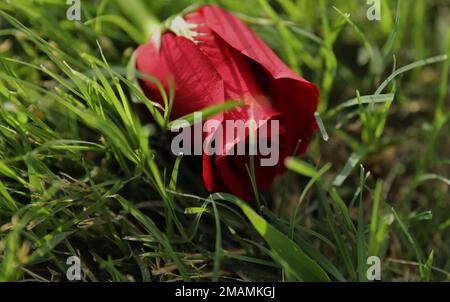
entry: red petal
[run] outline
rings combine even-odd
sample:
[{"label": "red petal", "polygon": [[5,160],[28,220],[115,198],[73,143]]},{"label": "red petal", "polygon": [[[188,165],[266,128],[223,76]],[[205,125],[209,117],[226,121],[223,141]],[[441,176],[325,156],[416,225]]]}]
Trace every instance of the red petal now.
[{"label": "red petal", "polygon": [[210,156],[205,153],[203,155],[203,181],[206,188],[209,192],[213,192],[224,191],[226,187],[221,176],[217,170],[216,164],[214,162],[214,155]]},{"label": "red petal", "polygon": [[[164,86],[168,94],[168,82],[169,78],[173,78],[175,82],[175,91],[176,99],[173,106],[171,118],[174,119],[193,112],[202,110],[206,107],[224,102],[224,92],[222,80],[211,63],[199,49],[195,43],[183,37],[175,35],[171,33],[165,33],[162,38],[161,47],[159,56],[151,41],[137,49],[136,66],[139,71],[150,74],[158,78]],[[149,97],[162,104],[162,99],[155,85],[149,81],[143,81],[144,90]]]},{"label": "red petal", "polygon": [[[253,195],[253,188],[251,183],[249,174],[246,167],[250,167],[249,162],[249,156],[227,156],[216,159],[216,164],[217,170],[223,181],[230,192],[239,197],[245,200],[251,200]],[[256,181],[258,190],[265,190],[272,184],[273,180],[277,175],[276,169],[273,167],[264,167],[260,165],[260,157],[255,155],[254,160]]]},{"label": "red petal", "polygon": [[273,77],[277,79],[282,78],[291,78],[309,84],[310,83],[290,70],[266,44],[250,29],[241,21],[230,13],[217,6],[211,5],[207,5],[199,9],[199,13],[203,15],[206,21],[207,26],[210,28],[225,41],[234,48],[261,65],[272,74]]},{"label": "red petal", "polygon": [[[258,77],[259,87],[265,87],[264,93],[271,96],[274,101],[274,107],[281,115],[280,120],[287,130],[282,142],[284,152],[283,157],[291,155],[296,144],[301,139],[299,153],[304,152],[308,144],[308,139],[317,128],[314,116],[319,100],[319,92],[316,86],[291,71],[263,41],[240,20],[228,12],[214,5],[207,5],[197,11],[204,17],[206,25],[226,42],[234,48],[255,62],[255,73]],[[281,157],[279,170],[283,170],[284,166]]]},{"label": "red petal", "polygon": [[297,147],[297,154],[304,153],[309,143],[310,138],[317,128],[316,122],[314,117],[314,113],[317,109],[318,97],[315,90],[305,90],[302,83],[292,79],[282,79],[274,80],[266,71],[262,70],[259,74],[259,80],[267,89],[267,93],[271,95],[274,101],[275,107],[282,114],[279,118],[281,123],[287,130],[282,136],[280,143],[281,143],[280,161],[277,168],[279,174],[285,170],[284,161],[285,157],[292,156],[295,148]]},{"label": "red petal", "polygon": [[249,176],[245,169],[245,162],[242,156],[225,156],[216,161],[216,165],[219,172],[229,191],[233,194],[247,201],[251,200],[253,190],[251,184]]},{"label": "red petal", "polygon": [[[301,114],[295,118],[297,122],[306,123],[310,122],[317,107],[319,100],[319,92],[316,86],[292,72],[262,40],[242,22],[237,18],[228,12],[214,5],[208,5],[201,8],[199,12],[204,18],[208,26],[227,43],[261,66],[268,74],[266,76],[278,81],[271,81],[272,91],[277,94],[268,94],[272,97],[279,96],[275,103],[275,107],[281,108],[280,113],[285,114],[294,111]],[[278,101],[283,104],[277,106]],[[254,73],[259,75],[259,70]],[[260,83],[260,88],[265,86]],[[304,121],[302,117],[308,118]]]},{"label": "red petal", "polygon": [[[251,61],[245,56],[227,43],[207,26],[201,25],[207,23],[203,15],[196,13],[192,13],[185,16],[186,21],[191,24],[198,25],[193,29],[198,35],[194,38],[199,42],[198,47],[212,63],[220,75],[223,80],[226,100],[232,100],[243,99],[248,106],[223,113],[223,121],[242,121],[246,122],[253,118],[259,124],[273,118],[279,114],[270,103],[266,96],[264,96],[255,78],[255,74],[251,65]],[[224,147],[223,154],[234,145],[238,142],[236,141],[226,141],[227,148]],[[243,140],[247,139],[248,134],[248,127],[244,136],[239,139]],[[225,132],[224,137],[227,137]],[[225,124],[223,124],[225,130]]]}]

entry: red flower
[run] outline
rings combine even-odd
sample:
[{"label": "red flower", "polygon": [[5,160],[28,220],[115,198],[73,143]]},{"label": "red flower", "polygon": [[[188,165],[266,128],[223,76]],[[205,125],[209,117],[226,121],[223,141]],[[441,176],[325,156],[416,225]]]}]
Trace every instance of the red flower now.
[{"label": "red flower", "polygon": [[[176,35],[177,30],[167,31],[161,37],[160,49],[151,41],[137,49],[136,66],[139,71],[153,75],[161,81],[167,90],[168,78],[175,79],[175,99],[171,115],[171,120],[229,100],[244,99],[246,106],[223,113],[219,118],[223,122],[227,120],[250,120],[252,115],[255,122],[277,120],[280,124],[279,146],[280,150],[278,165],[265,167],[259,164],[260,155],[255,156],[255,173],[258,189],[267,189],[276,176],[285,170],[284,159],[294,153],[297,145],[297,155],[306,151],[310,137],[316,129],[314,114],[319,101],[319,92],[316,86],[291,71],[260,38],[235,16],[217,6],[207,5],[185,16],[184,20],[189,24],[189,30],[182,35]],[[206,188],[210,191],[229,191],[243,198],[250,198],[253,190],[246,167],[250,157],[241,155],[211,155],[203,154],[203,177]],[[162,103],[160,92],[151,81],[139,81],[149,99]],[[270,138],[278,134],[269,133]]]}]

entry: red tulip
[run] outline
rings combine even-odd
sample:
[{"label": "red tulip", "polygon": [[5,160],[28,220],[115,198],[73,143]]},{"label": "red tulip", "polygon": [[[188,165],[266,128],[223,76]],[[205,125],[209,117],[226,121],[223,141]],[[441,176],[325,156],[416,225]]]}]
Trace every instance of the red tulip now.
[{"label": "red tulip", "polygon": [[[311,136],[316,129],[314,114],[319,101],[319,92],[316,86],[292,72],[262,40],[242,22],[230,13],[216,6],[207,5],[183,17],[189,26],[187,31],[169,30],[162,34],[159,46],[153,40],[138,48],[136,58],[136,66],[139,71],[155,76],[167,88],[169,78],[175,80],[175,99],[171,115],[171,120],[216,104],[238,99],[245,100],[245,106],[224,113],[218,118],[223,122],[227,120],[238,120],[247,121],[253,118],[256,122],[278,120],[282,130],[278,137],[280,150],[278,165],[265,167],[259,164],[259,153],[255,158],[255,172],[257,187],[262,190],[268,188],[275,177],[285,170],[284,159],[294,153],[297,145],[297,155],[305,152]],[[246,166],[249,162],[249,156],[239,155],[213,155],[203,154],[203,180],[208,191],[228,191],[243,198],[251,198],[252,187]],[[147,96],[152,100],[162,103],[160,92],[152,82],[141,80],[140,84]],[[269,133],[272,139],[277,133]]]}]

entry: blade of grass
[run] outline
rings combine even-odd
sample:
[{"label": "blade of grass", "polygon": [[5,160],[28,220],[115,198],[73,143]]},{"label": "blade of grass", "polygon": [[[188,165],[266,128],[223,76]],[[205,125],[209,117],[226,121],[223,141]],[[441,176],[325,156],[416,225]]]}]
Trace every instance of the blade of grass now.
[{"label": "blade of grass", "polygon": [[305,254],[295,243],[268,223],[265,219],[260,216],[248,205],[243,201],[232,195],[224,193],[216,193],[211,195],[211,198],[219,200],[226,200],[239,206],[244,213],[258,232],[267,242],[285,270],[287,275],[299,281],[330,281],[327,275],[319,265]]}]

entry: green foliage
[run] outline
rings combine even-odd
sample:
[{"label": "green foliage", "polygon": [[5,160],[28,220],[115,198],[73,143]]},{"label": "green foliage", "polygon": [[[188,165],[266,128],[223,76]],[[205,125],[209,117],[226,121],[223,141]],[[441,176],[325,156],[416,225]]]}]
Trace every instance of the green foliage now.
[{"label": "green foliage", "polygon": [[[82,21],[67,21],[65,1],[44,0],[0,1],[0,281],[27,280],[66,280],[67,258],[73,255],[80,256],[84,280],[89,281],[297,280],[306,281],[366,281],[366,257],[379,256],[382,263],[382,278],[386,281],[445,281],[450,279],[450,203],[448,191],[450,157],[448,87],[450,40],[448,4],[446,0],[382,1],[382,20],[373,22],[366,19],[367,5],[359,1],[332,0],[164,1],[114,0],[82,1]],[[198,162],[192,157],[171,155],[169,129],[177,121],[168,121],[175,96],[173,87],[166,93],[156,79],[133,71],[133,50],[148,39],[154,22],[178,13],[190,4],[216,3],[232,11],[251,27],[296,71],[319,86],[321,92],[320,125],[327,141],[318,132],[305,156],[288,158],[285,163],[288,172],[277,179],[268,192],[255,192],[255,201],[243,201],[227,193],[207,194],[203,188]],[[136,85],[132,76],[146,78],[160,87],[164,106],[149,100]],[[239,100],[203,110],[203,116],[210,116],[240,105]],[[254,166],[252,159],[248,168],[250,180],[255,184]]]}]

